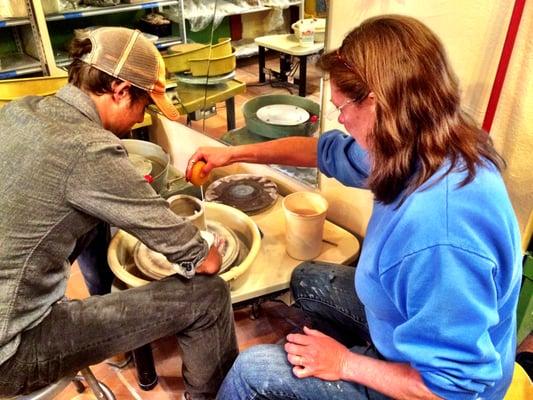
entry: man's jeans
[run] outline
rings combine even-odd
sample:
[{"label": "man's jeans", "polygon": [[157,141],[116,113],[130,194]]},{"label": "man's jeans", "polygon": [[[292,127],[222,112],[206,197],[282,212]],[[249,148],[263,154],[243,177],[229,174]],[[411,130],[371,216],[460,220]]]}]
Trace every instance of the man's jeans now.
[{"label": "man's jeans", "polygon": [[175,334],[182,351],[183,375],[186,388],[195,399],[212,398],[238,353],[228,286],[220,277],[199,275],[189,280],[176,276],[172,276],[141,287],[101,296],[93,296],[81,301],[60,301],[53,306],[49,315],[37,326],[23,333],[17,353],[0,367],[0,395],[11,395],[32,391],[86,366],[98,363],[113,355],[134,349],[159,338]]},{"label": "man's jeans", "polygon": [[[291,279],[291,286],[296,306],[300,307],[313,319],[313,327],[335,338],[350,348],[351,351],[375,358],[382,358],[370,343],[366,344],[369,339],[368,329],[363,306],[355,294],[354,283],[355,268],[322,263],[304,262],[294,272]],[[251,348],[240,354],[223,383],[217,397],[218,400],[287,399],[314,399],[318,400],[331,399],[387,399],[387,397],[361,385],[342,381],[329,382],[314,378],[296,378],[292,372],[292,366],[287,360],[287,356],[282,346],[274,345],[259,345]]]}]

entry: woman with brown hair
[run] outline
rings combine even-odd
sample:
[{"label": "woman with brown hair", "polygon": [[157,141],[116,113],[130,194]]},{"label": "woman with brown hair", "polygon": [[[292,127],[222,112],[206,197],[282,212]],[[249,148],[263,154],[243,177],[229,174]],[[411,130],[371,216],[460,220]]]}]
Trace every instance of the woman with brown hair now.
[{"label": "woman with brown hair", "polygon": [[447,61],[444,49],[437,37],[423,23],[406,16],[379,16],[365,21],[347,36],[339,49],[323,56],[318,63],[331,79],[332,102],[339,113],[338,118],[351,136],[333,130],[318,138],[292,138],[226,149],[200,148],[190,160],[205,159],[205,170],[238,161],[311,166],[349,186],[370,188],[376,198],[357,269],[306,261],[292,275],[291,288],[297,305],[312,317],[314,329],[305,328],[301,334],[289,334],[284,349],[274,345],[256,346],[240,354],[217,395],[221,399],[327,399],[409,398],[502,399],[511,381],[516,341],[516,307],[520,282],[521,251],[518,225],[500,171],[503,165],[490,140],[461,110],[458,83]]}]

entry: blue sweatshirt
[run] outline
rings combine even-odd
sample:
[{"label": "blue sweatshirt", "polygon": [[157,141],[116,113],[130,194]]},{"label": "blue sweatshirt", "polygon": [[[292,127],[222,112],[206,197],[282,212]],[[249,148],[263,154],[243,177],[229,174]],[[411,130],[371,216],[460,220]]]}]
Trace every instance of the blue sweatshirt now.
[{"label": "blue sweatshirt", "polygon": [[[387,360],[409,364],[419,372],[428,388],[441,397],[447,399],[503,399],[512,377],[516,344],[516,310],[521,278],[521,253],[519,229],[504,183],[498,171],[491,165],[478,169],[475,179],[463,188],[457,185],[466,177],[464,172],[453,171],[439,181],[446,170],[445,165],[397,209],[398,202],[387,205],[375,202],[356,272],[355,284],[357,293],[364,305],[372,339],[376,347]],[[363,187],[369,169],[368,156],[353,139],[339,131],[331,131],[319,138],[318,161],[320,170],[329,177],[335,177],[348,186]]]}]

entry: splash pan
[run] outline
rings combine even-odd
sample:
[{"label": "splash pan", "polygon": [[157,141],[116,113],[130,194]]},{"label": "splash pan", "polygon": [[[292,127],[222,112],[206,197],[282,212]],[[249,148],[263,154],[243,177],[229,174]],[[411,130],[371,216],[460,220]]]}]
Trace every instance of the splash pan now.
[{"label": "splash pan", "polygon": [[[255,259],[259,251],[261,242],[259,231],[257,226],[251,218],[241,211],[223,204],[213,203],[206,202],[205,207],[206,219],[219,222],[223,224],[234,232],[238,239],[241,250],[232,268],[222,272],[220,275],[225,281],[231,281],[237,278],[247,270]],[[138,241],[135,237],[120,229],[113,238],[108,249],[108,262],[111,269],[117,278],[129,287],[136,287],[144,285],[153,280],[142,273],[137,267],[134,261],[134,249]]]}]

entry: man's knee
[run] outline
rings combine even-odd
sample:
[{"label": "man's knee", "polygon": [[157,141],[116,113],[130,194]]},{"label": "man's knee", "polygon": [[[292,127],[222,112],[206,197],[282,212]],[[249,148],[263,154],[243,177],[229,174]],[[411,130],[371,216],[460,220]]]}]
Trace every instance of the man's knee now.
[{"label": "man's knee", "polygon": [[225,309],[231,301],[229,284],[217,275],[213,276],[203,275],[198,275],[193,278],[196,292],[202,301],[209,305],[210,308],[218,306],[222,309]]}]

